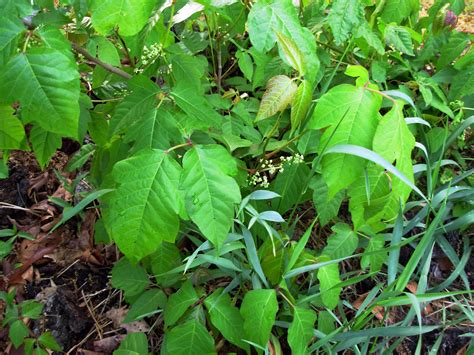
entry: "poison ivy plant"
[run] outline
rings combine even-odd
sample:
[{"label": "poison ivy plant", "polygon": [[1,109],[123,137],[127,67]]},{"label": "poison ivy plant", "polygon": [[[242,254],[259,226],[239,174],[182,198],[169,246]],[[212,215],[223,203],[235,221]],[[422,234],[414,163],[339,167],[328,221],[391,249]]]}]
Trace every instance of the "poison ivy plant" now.
[{"label": "poison ivy plant", "polygon": [[[394,352],[403,336],[416,336],[434,329],[422,322],[412,324],[419,303],[441,298],[439,293],[458,281],[470,285],[465,269],[471,249],[453,248],[442,234],[465,229],[472,223],[472,177],[470,154],[474,79],[472,37],[453,28],[465,4],[461,1],[437,1],[421,15],[419,0],[387,1],[339,0],[325,1],[258,0],[254,1],[100,1],[0,0],[0,177],[17,168],[17,150],[31,151],[41,169],[53,169],[68,154],[67,179],[86,180],[93,190],[81,201],[65,206],[51,234],[82,219],[81,211],[96,199],[99,219],[94,228],[96,242],[116,244],[119,256],[111,271],[111,285],[121,291],[128,307],[124,322],[150,321],[149,342],[145,333],[127,334],[115,354],[158,352],[177,354],[235,352],[313,353],[324,352]],[[36,318],[35,307],[0,293],[8,302],[6,322],[13,345],[40,352],[47,348],[57,351],[49,334],[32,339],[24,322],[16,315],[13,304],[29,309],[22,317]],[[450,276],[438,284],[428,275],[431,246],[438,245],[453,265]],[[0,230],[0,257],[8,262],[17,237],[25,236],[15,229]],[[382,309],[388,320],[399,305],[413,307],[402,321],[385,328],[376,310]],[[0,206],[30,213],[31,200]],[[411,279],[419,286],[413,298],[402,292]],[[416,248],[409,262],[399,260],[401,248]],[[357,299],[371,277],[377,286],[361,299]],[[458,325],[456,318],[443,326]],[[33,188],[27,198],[37,198]],[[152,336],[158,328],[160,342]]]}]

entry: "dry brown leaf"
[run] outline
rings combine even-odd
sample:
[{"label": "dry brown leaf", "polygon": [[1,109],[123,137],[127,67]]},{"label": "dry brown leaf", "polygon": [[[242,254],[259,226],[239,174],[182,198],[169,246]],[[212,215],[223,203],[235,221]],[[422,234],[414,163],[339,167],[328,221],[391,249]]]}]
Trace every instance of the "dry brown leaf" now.
[{"label": "dry brown leaf", "polygon": [[[377,319],[381,320],[385,319],[387,322],[391,323],[393,322],[393,318],[390,314],[385,318],[385,317],[384,308],[380,306],[377,306],[373,307],[372,312],[375,316]],[[353,306],[358,310],[359,309],[366,298],[368,294],[369,293],[365,293],[360,296],[353,302]]]},{"label": "dry brown leaf", "polygon": [[126,329],[127,333],[138,332],[145,332],[150,329],[148,324],[143,320],[138,321],[129,323],[122,323],[126,315],[128,310],[124,307],[120,308],[115,308],[111,309],[106,313],[106,317],[112,321],[115,328],[121,328]]},{"label": "dry brown leaf", "polygon": [[117,334],[119,335],[112,336],[98,340],[93,342],[93,346],[94,350],[98,352],[111,353],[118,347],[121,341],[125,338],[125,334]]}]

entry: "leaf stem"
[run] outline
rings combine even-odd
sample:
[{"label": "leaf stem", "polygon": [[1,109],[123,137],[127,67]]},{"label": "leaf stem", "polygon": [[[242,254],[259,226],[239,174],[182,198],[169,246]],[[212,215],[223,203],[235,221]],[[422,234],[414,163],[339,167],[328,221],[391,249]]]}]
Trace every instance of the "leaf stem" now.
[{"label": "leaf stem", "polygon": [[377,93],[378,94],[389,100],[395,105],[397,104],[396,100],[389,96],[390,95],[385,94],[382,92],[378,90],[372,89],[368,87],[365,87],[365,89],[371,92]]},{"label": "leaf stem", "polygon": [[172,147],[166,150],[165,149],[165,154],[167,154],[172,151],[183,147],[191,146],[193,145],[191,141],[191,140],[188,139],[186,143],[183,143]]}]

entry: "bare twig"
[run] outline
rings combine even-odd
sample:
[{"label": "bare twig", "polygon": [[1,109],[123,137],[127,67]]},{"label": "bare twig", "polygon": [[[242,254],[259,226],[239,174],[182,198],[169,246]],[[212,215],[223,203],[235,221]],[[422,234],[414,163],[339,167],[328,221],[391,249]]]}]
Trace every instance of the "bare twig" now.
[{"label": "bare twig", "polygon": [[83,48],[74,43],[72,43],[72,48],[78,53],[82,54],[85,58],[94,63],[102,67],[108,71],[115,74],[120,76],[126,79],[131,79],[132,77],[133,76],[126,72],[107,63],[105,63],[93,56]]}]

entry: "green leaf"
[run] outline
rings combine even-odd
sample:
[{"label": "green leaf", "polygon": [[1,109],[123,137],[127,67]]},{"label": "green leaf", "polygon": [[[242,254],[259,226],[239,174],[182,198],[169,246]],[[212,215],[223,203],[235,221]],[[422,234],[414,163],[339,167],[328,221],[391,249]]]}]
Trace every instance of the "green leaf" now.
[{"label": "green leaf", "polygon": [[42,169],[46,166],[57,149],[61,147],[62,141],[61,136],[58,134],[49,132],[40,127],[36,125],[31,129],[29,138],[32,145],[35,156],[39,164]]},{"label": "green leaf", "polygon": [[284,110],[292,101],[297,89],[295,82],[285,75],[277,75],[269,80],[267,84],[266,90],[262,98],[259,110],[257,114],[256,121],[259,121],[272,116],[276,113]]},{"label": "green leaf", "polygon": [[144,27],[148,20],[155,4],[155,1],[151,0],[124,0],[120,1],[110,0],[93,0],[91,5],[92,15],[92,23],[95,29],[100,33],[104,35],[108,34],[113,29],[117,26],[120,34],[124,36],[132,36],[136,34]]},{"label": "green leaf", "polygon": [[[320,147],[321,152],[340,144],[353,144],[371,149],[373,138],[378,122],[381,99],[362,87],[357,88],[347,84],[343,84],[333,88],[321,97],[308,124],[309,128],[318,129],[328,127],[321,136]],[[361,159],[353,156],[336,156],[331,155],[323,157],[321,161],[324,180],[328,186],[329,198],[335,197],[336,193],[347,187],[358,178],[364,168],[365,164]]]},{"label": "green leaf", "polygon": [[361,37],[366,41],[368,45],[374,49],[381,55],[385,54],[385,50],[384,45],[377,34],[371,29],[367,22],[363,23],[365,24],[359,26],[357,31],[355,34],[356,38],[361,38]]},{"label": "green leaf", "polygon": [[165,309],[164,316],[165,327],[173,326],[181,317],[186,311],[189,307],[199,300],[199,298],[194,289],[191,280],[187,280],[177,292],[172,294],[169,298]]},{"label": "green leaf", "polygon": [[346,257],[351,255],[356,249],[358,245],[358,240],[357,236],[347,224],[339,223],[331,228],[335,233],[328,238],[327,244],[322,253],[329,256],[333,259],[337,259]]},{"label": "green leaf", "polygon": [[23,301],[21,304],[21,315],[24,317],[33,319],[37,319],[39,318],[41,314],[43,309],[43,305],[33,300],[26,300],[28,301]]},{"label": "green leaf", "polygon": [[212,323],[228,341],[238,346],[243,349],[247,349],[248,345],[241,340],[244,338],[243,319],[238,308],[232,305],[230,296],[227,293],[223,294],[221,289],[217,290],[207,297],[204,303],[209,312],[210,318]]},{"label": "green leaf", "polygon": [[38,337],[38,342],[44,347],[50,350],[56,351],[60,351],[63,350],[54,337],[51,333],[52,332],[45,332]]},{"label": "green leaf", "polygon": [[13,344],[16,349],[18,349],[21,344],[23,344],[24,339],[29,335],[29,331],[28,327],[24,324],[22,320],[15,320],[10,326],[9,333],[9,337]]},{"label": "green leaf", "polygon": [[276,191],[281,195],[281,198],[273,200],[272,205],[274,209],[283,214],[293,207],[300,199],[301,194],[303,193],[305,188],[304,184],[310,171],[307,165],[303,163],[286,163],[283,167],[284,170],[280,172],[272,183],[271,190]]},{"label": "green leaf", "polygon": [[[391,110],[381,119],[374,136],[373,147],[373,151],[381,156],[390,163],[396,162],[395,166],[409,181],[414,182],[412,159],[411,160],[412,151],[415,146],[415,139],[413,135],[410,131],[403,115],[403,105],[398,101]],[[392,193],[390,199],[387,203],[387,210],[384,216],[388,219],[395,217],[399,209],[400,200],[404,203],[408,198],[412,189],[399,179],[392,179],[391,186]]]},{"label": "green leaf", "polygon": [[167,301],[166,296],[161,290],[157,289],[152,289],[142,293],[138,299],[134,301],[123,322],[126,323],[132,322],[140,319],[155,312],[158,309],[164,309]]},{"label": "green leaf", "polygon": [[147,336],[143,333],[136,332],[138,333],[129,333],[121,343],[118,349],[113,352],[113,355],[144,355],[148,354],[148,345]]},{"label": "green leaf", "polygon": [[113,287],[120,289],[124,291],[126,297],[131,297],[140,294],[149,285],[149,281],[148,276],[146,272],[141,266],[137,265],[135,266],[131,264],[127,258],[122,258],[117,262],[116,262],[112,270],[112,277],[111,281]]},{"label": "green leaf", "polygon": [[299,354],[303,355],[308,353],[307,348],[309,342],[313,337],[313,330],[314,324],[316,320],[316,313],[312,310],[296,306],[293,311],[293,320],[288,330],[288,342],[293,354]]},{"label": "green leaf", "polygon": [[[323,266],[319,268],[317,273],[317,277],[320,283],[320,287],[321,297],[324,305],[330,309],[332,309],[336,307],[339,301],[339,296],[341,292],[342,288],[340,287],[333,287],[341,282],[339,275],[339,271],[338,264],[334,263]],[[321,262],[330,260],[326,255],[322,255],[320,259]]]},{"label": "green leaf", "polygon": [[[383,264],[387,259],[387,252],[383,249],[385,244],[383,235],[375,235],[370,238],[369,243],[364,253],[372,253],[374,254],[364,255],[361,258],[361,267],[366,268],[370,266],[370,272],[376,272],[380,270]],[[379,253],[373,253],[379,251]]]},{"label": "green leaf", "polygon": [[182,265],[181,257],[179,250],[174,243],[162,242],[157,248],[157,249],[150,257],[150,262],[157,284],[163,287],[171,287],[181,278],[181,274],[175,274],[161,275],[178,267]]},{"label": "green leaf", "polygon": [[412,12],[419,12],[419,0],[386,0],[381,15],[382,20],[386,23],[390,23],[394,22],[399,24],[405,19],[409,17]]},{"label": "green leaf", "polygon": [[244,75],[244,76],[247,80],[252,81],[253,74],[254,70],[253,66],[253,62],[250,55],[248,53],[238,50],[235,55],[238,60],[238,62],[239,68]]},{"label": "green leaf", "polygon": [[[253,46],[260,52],[266,52],[272,49],[277,40],[277,32],[281,32],[286,33],[289,29],[293,30],[299,26],[299,22],[295,8],[290,1],[284,0],[286,1],[260,1],[256,3],[252,7],[248,17],[247,23],[249,35]],[[281,31],[282,28],[286,31]]]},{"label": "green leaf", "polygon": [[474,65],[472,65],[464,70],[462,70],[453,77],[452,82],[450,89],[449,98],[450,100],[461,99],[465,97],[474,93]]},{"label": "green leaf", "polygon": [[364,8],[361,0],[335,0],[333,4],[328,17],[327,18],[329,24],[332,30],[336,44],[340,45],[348,39],[351,33],[356,31],[359,26],[364,22]]},{"label": "green leaf", "polygon": [[437,61],[436,67],[438,71],[439,70],[448,65],[464,52],[467,47],[469,43],[469,35],[465,33],[459,32],[454,32],[450,37],[447,43],[444,44],[440,51],[440,55]]},{"label": "green leaf", "polygon": [[255,290],[252,290],[246,293],[243,299],[240,312],[244,320],[245,339],[254,343],[266,349],[270,336],[271,330],[275,321],[276,314],[278,310],[278,304],[275,290],[271,289],[259,289]]},{"label": "green leaf", "polygon": [[302,53],[294,41],[294,40],[277,31],[277,42],[281,51],[283,54],[282,58],[301,75],[305,75],[305,69],[303,55]]},{"label": "green leaf", "polygon": [[0,149],[16,149],[20,148],[22,142],[25,137],[25,133],[24,128],[20,120],[13,114],[14,110],[10,106],[6,105],[0,105]]},{"label": "green leaf", "polygon": [[387,45],[392,46],[397,50],[405,54],[409,55],[414,56],[413,45],[410,34],[406,29],[400,26],[391,25],[387,25],[384,32],[384,37]]},{"label": "green leaf", "polygon": [[167,354],[186,355],[216,354],[216,352],[213,339],[204,326],[196,318],[172,329],[166,336],[165,341]]},{"label": "green leaf", "polygon": [[237,175],[237,166],[234,159],[223,146],[216,145],[195,146],[184,155],[183,162],[183,174],[181,183],[185,191],[186,209],[193,222],[197,225],[205,237],[209,240],[218,248],[223,244],[233,223],[235,205],[241,201],[240,190],[237,183],[231,176]]},{"label": "green leaf", "polygon": [[152,150],[145,150],[115,164],[113,171],[114,179],[119,185],[110,202],[110,214],[108,223],[112,237],[122,252],[132,260],[139,260],[155,251],[158,245],[163,241],[174,242],[179,229],[179,213],[182,208],[182,204],[178,190],[181,168],[177,162],[163,150],[154,149]]},{"label": "green leaf", "polygon": [[78,131],[80,82],[76,65],[72,64],[68,56],[54,49],[41,47],[43,48],[33,48],[25,53],[19,54],[9,61],[0,75],[0,98],[9,102],[20,101],[22,117],[26,122],[34,122],[47,131],[72,137],[76,137]]},{"label": "green leaf", "polygon": [[109,131],[111,136],[115,134],[119,134],[127,131],[130,126],[140,117],[150,114],[153,110],[156,99],[156,95],[160,92],[160,88],[152,82],[149,78],[142,76],[133,77],[128,83],[129,89],[133,92],[124,98],[117,107],[113,116],[110,122],[110,127]]},{"label": "green leaf", "polygon": [[[182,53],[178,53],[171,57],[172,70],[173,76],[176,80],[177,83],[186,82],[186,86],[192,86],[199,95],[205,92],[201,83],[203,78],[207,76],[208,64],[207,59],[202,56],[194,56]],[[237,57],[237,51],[236,56]]]},{"label": "green leaf", "polygon": [[25,26],[18,20],[14,20],[10,18],[4,16],[0,16],[0,67],[2,67],[7,63],[10,58],[16,51],[20,37],[25,30]]},{"label": "green leaf", "polygon": [[248,16],[247,24],[250,40],[253,46],[260,52],[266,52],[272,49],[277,40],[277,32],[292,40],[297,48],[301,51],[303,59],[298,67],[301,69],[300,74],[305,75],[305,79],[313,83],[319,70],[319,61],[316,52],[316,43],[313,34],[308,29],[301,26],[299,22],[297,11],[291,0],[262,0],[253,5]]},{"label": "green leaf", "polygon": [[322,226],[324,226],[337,216],[340,206],[344,197],[344,191],[340,191],[331,199],[329,199],[328,194],[328,188],[324,180],[321,176],[314,176],[309,186],[313,189],[313,202],[316,208],[317,214],[320,222]]},{"label": "green leaf", "polygon": [[127,142],[134,141],[133,151],[138,151],[142,149],[149,148],[166,149],[170,147],[170,135],[172,132],[173,127],[171,127],[174,122],[173,116],[166,109],[160,108],[162,109],[153,109],[144,113],[130,126],[128,128],[125,133],[125,141]]},{"label": "green leaf", "polygon": [[296,92],[292,103],[291,114],[291,125],[292,131],[296,130],[301,124],[305,118],[312,101],[312,94],[313,88],[309,81],[303,80],[298,87]]},{"label": "green leaf", "polygon": [[189,116],[198,122],[200,128],[219,127],[223,122],[221,115],[215,111],[205,98],[197,93],[194,87],[187,85],[184,81],[175,86],[170,93],[178,106]]},{"label": "green leaf", "polygon": [[98,58],[102,61],[111,65],[119,67],[121,66],[120,57],[115,46],[108,40],[104,37],[96,37],[95,39],[98,45]]}]

